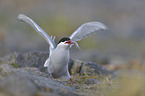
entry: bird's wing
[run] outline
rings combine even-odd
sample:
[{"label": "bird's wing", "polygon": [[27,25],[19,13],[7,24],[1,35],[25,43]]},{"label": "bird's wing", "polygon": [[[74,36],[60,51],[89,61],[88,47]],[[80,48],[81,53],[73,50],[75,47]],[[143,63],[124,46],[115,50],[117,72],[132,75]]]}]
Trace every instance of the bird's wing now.
[{"label": "bird's wing", "polygon": [[44,36],[44,38],[50,46],[50,50],[51,48],[50,52],[50,54],[52,50],[55,49],[55,44],[53,40],[48,36],[50,35],[46,35],[48,34],[36,24],[32,19],[28,17],[23,14],[19,14],[18,19],[22,21],[23,21],[31,26],[31,27],[35,29],[35,31],[37,31],[43,38]]},{"label": "bird's wing", "polygon": [[45,62],[44,65],[44,67],[47,67],[49,65],[50,59],[49,57]]},{"label": "bird's wing", "polygon": [[99,22],[90,22],[86,23],[80,26],[76,31],[71,34],[70,39],[74,41],[80,41],[82,39],[87,37],[87,36],[92,34],[93,33],[103,30],[107,29],[107,27],[103,24]]}]

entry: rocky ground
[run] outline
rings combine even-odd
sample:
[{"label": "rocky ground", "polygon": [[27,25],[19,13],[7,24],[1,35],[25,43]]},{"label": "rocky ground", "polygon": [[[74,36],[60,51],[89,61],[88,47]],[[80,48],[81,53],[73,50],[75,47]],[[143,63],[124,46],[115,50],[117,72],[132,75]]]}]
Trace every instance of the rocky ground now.
[{"label": "rocky ground", "polygon": [[[104,67],[100,65],[93,62],[84,62],[80,60],[74,60],[70,59],[69,66],[69,70],[71,74],[73,80],[75,84],[73,86],[71,83],[66,77],[58,79],[50,79],[48,74],[46,70],[43,66],[44,63],[47,58],[49,53],[48,52],[44,52],[34,51],[36,52],[22,53],[13,53],[1,58],[0,59],[0,96],[118,96],[136,96],[131,94],[123,95],[122,91],[128,93],[121,88],[125,89],[127,87],[132,86],[133,89],[127,90],[129,91],[138,92],[138,90],[140,90],[141,96],[144,96],[145,94],[144,90],[145,86],[143,86],[145,79],[143,76],[144,75],[144,71],[140,71],[140,70],[136,71],[132,70],[122,71],[110,71]],[[134,78],[132,79],[132,83],[129,84],[125,82],[120,82],[120,80],[130,80],[130,78]],[[120,85],[125,85],[126,87],[125,88]],[[134,81],[139,84],[135,84],[134,83],[133,81]],[[136,90],[136,85],[138,85],[137,88]],[[125,73],[125,75],[121,75]],[[129,78],[127,77],[130,76]]]}]

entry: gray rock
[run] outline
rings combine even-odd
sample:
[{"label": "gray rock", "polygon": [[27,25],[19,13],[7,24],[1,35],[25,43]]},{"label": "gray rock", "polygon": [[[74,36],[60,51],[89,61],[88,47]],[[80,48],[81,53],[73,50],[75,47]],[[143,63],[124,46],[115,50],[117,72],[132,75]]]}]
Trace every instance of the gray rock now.
[{"label": "gray rock", "polygon": [[11,66],[7,64],[1,64],[0,67],[0,78],[2,78],[10,75],[16,72],[16,70],[13,70],[15,69]]},{"label": "gray rock", "polygon": [[93,78],[89,78],[86,82],[86,84],[98,84],[102,83],[102,82]]},{"label": "gray rock", "polygon": [[0,58],[0,64],[11,64],[16,63],[16,54],[18,53],[12,53],[4,57]]},{"label": "gray rock", "polygon": [[38,90],[38,89],[34,82],[29,78],[21,74],[13,74],[0,81],[0,90],[4,91],[5,92],[11,96],[34,96]]},{"label": "gray rock", "polygon": [[104,67],[100,65],[93,62],[84,62],[80,60],[71,60],[70,59],[71,63],[69,63],[69,69],[71,74],[80,74],[81,75],[87,73],[91,75],[93,75],[95,73],[99,75],[108,76],[110,73],[110,71]]},{"label": "gray rock", "polygon": [[17,53],[16,56],[16,60],[19,66],[22,67],[27,67],[25,66],[29,67],[27,66],[32,67],[36,67],[42,69],[40,68],[44,68],[43,65],[47,58],[48,58],[49,54],[49,52],[35,51],[31,52],[25,53]]},{"label": "gray rock", "polygon": [[[49,53],[47,52],[33,51],[35,52],[21,53],[14,53],[6,56],[2,58],[0,58],[0,95],[3,94],[5,94],[1,96],[46,96],[78,96],[76,89],[77,87],[68,87],[68,85],[71,86],[66,80],[60,79],[55,80],[50,79],[48,73],[46,73],[45,69],[43,66],[43,65],[45,61],[48,57]],[[78,60],[74,60],[70,59],[69,66],[69,70],[71,74],[76,76],[77,81],[81,79],[85,84],[86,81],[86,84],[99,84],[99,81],[97,81],[98,76],[109,76],[107,75],[111,72],[102,66],[92,62],[85,62]],[[78,74],[80,75],[85,74],[85,75],[84,75],[81,77],[77,77],[78,75],[74,75],[76,74]],[[86,79],[85,76],[86,76],[86,72],[88,77]],[[81,87],[82,86],[77,86],[79,87],[77,88]]]},{"label": "gray rock", "polygon": [[[24,96],[33,96],[36,91],[37,91],[35,86],[29,79],[24,77],[23,74],[20,74],[20,71],[14,68],[10,65],[6,64],[1,64],[0,67],[0,90],[6,94],[8,94],[8,96],[21,96],[19,95]],[[2,95],[0,96],[4,96],[6,95]],[[29,91],[30,90],[32,91]]]},{"label": "gray rock", "polygon": [[[33,52],[23,53],[14,53],[4,57],[5,58],[0,58],[0,63],[9,64],[10,64],[17,68],[18,67],[34,67],[39,68],[40,71],[47,72],[46,68],[43,67],[44,63],[48,57],[49,53],[50,52],[34,51]],[[107,76],[109,74],[109,70],[108,70],[102,66],[93,62],[85,62],[78,60],[74,60],[70,59],[69,64],[69,72],[72,74],[83,74],[85,71],[85,67],[84,69],[85,65],[87,67],[88,65],[88,68],[94,69],[97,74],[101,74]]]},{"label": "gray rock", "polygon": [[[85,62],[85,66],[88,68],[87,71],[90,70],[93,72],[97,73],[99,75],[108,76],[110,73],[110,71],[104,67],[100,65],[93,62]],[[92,71],[92,69],[93,69],[93,70]]]},{"label": "gray rock", "polygon": [[15,67],[29,67],[27,66],[32,67],[36,67],[40,69],[41,70],[45,70],[45,68],[43,66],[44,62],[45,62],[49,55],[49,52],[36,51],[25,53],[16,53],[18,52],[12,53],[2,58],[0,58],[0,63],[3,64],[11,64]]},{"label": "gray rock", "polygon": [[69,71],[71,75],[76,74],[80,74],[81,76],[84,72],[84,62],[80,60],[74,60],[70,59],[69,61],[69,65],[68,68],[69,66]]},{"label": "gray rock", "polygon": [[7,64],[1,64],[0,67],[0,76],[3,78],[0,78],[0,94],[1,92],[5,95],[1,95],[4,96],[6,95],[11,96],[35,96],[33,95],[41,96],[40,93],[43,94],[43,93],[48,95],[53,94],[53,96],[78,96],[78,94],[74,93],[77,91],[72,87],[68,87],[64,85],[63,84],[45,77],[47,75],[43,73],[45,72],[40,72],[40,71],[34,68],[34,69],[30,67],[28,68],[14,68],[11,66]]}]

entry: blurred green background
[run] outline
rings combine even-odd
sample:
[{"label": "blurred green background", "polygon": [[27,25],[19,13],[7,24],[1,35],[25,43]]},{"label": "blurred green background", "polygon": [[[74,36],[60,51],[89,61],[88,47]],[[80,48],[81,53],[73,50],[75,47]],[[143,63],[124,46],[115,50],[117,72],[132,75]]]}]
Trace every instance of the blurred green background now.
[{"label": "blurred green background", "polygon": [[24,23],[17,20],[17,16],[22,13],[33,19],[36,23],[50,35],[56,36],[56,41],[57,43],[61,37],[68,36],[73,32],[81,25],[86,22],[97,21],[101,22],[108,26],[109,30],[103,32],[99,32],[94,35],[82,40],[78,42],[82,50],[78,50],[77,48],[73,47],[71,51],[72,58],[77,58],[87,60],[91,60],[90,58],[94,57],[93,60],[97,58],[97,54],[101,54],[101,56],[113,57],[117,58],[118,55],[119,59],[121,57],[125,60],[128,58],[137,58],[141,57],[143,58],[145,50],[145,45],[144,41],[145,33],[145,0],[0,0],[0,56],[3,56],[9,53],[17,51],[18,52],[26,52],[35,50],[48,51],[48,45],[43,38],[36,33],[30,26]]}]

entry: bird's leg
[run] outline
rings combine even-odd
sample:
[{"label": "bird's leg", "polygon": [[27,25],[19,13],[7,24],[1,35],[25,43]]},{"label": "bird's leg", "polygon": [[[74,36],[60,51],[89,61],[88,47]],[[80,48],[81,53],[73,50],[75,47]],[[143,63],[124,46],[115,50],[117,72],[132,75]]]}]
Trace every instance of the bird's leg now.
[{"label": "bird's leg", "polygon": [[71,83],[74,84],[71,78],[70,79]]},{"label": "bird's leg", "polygon": [[68,64],[67,66],[67,74],[72,84],[74,84],[71,78],[70,74],[68,70]]}]

